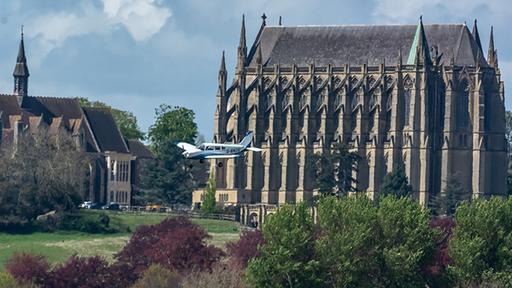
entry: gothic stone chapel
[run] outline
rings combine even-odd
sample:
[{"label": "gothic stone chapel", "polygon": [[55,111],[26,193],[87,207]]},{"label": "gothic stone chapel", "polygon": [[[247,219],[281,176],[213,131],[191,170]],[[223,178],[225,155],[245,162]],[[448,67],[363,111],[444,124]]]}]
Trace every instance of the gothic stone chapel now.
[{"label": "gothic stone chapel", "polygon": [[234,79],[231,85],[227,85],[227,72],[223,56],[218,77],[219,85],[216,101],[214,142],[238,142],[247,131],[255,131],[254,146],[263,148],[263,153],[250,153],[238,159],[218,160],[211,164],[216,176],[218,197],[226,203],[241,204],[270,204],[293,203],[309,199],[315,194],[306,157],[314,152],[327,153],[334,143],[346,143],[363,158],[356,173],[358,189],[366,192],[372,198],[377,197],[384,176],[396,168],[404,169],[413,188],[414,197],[425,206],[430,197],[442,192],[449,178],[456,175],[470,197],[505,193],[507,162],[506,152],[504,90],[491,28],[487,58],[484,54],[476,21],[471,32],[465,24],[439,24],[423,25],[421,17],[418,25],[387,25],[281,26],[268,26],[263,15],[263,21],[253,45],[248,49],[246,42],[245,20],[242,23]]}]

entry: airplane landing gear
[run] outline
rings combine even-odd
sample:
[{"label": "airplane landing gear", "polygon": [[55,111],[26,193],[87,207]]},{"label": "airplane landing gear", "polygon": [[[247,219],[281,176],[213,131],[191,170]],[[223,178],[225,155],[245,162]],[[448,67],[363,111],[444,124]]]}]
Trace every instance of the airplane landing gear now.
[{"label": "airplane landing gear", "polygon": [[201,164],[203,164],[204,163],[204,159],[200,159],[199,162]]},{"label": "airplane landing gear", "polygon": [[220,168],[224,167],[223,166],[223,163],[221,162],[220,162],[216,165]]}]

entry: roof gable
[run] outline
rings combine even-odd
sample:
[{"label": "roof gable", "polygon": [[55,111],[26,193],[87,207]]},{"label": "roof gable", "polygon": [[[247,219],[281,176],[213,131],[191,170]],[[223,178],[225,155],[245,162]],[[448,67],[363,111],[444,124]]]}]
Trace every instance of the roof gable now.
[{"label": "roof gable", "polygon": [[121,153],[129,153],[128,148],[109,109],[105,108],[97,108],[83,107],[83,111],[84,111],[93,133],[101,152],[111,151]]}]

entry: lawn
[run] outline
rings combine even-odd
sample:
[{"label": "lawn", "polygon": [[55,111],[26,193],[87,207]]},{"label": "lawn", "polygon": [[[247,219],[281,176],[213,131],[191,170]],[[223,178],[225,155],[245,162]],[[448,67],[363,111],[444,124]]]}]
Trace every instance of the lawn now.
[{"label": "lawn", "polygon": [[[39,253],[47,256],[50,261],[56,263],[64,261],[70,256],[74,254],[85,256],[101,255],[109,260],[113,260],[113,255],[123,247],[130,237],[130,233],[126,232],[111,234],[89,234],[80,232],[68,231],[59,231],[52,233],[10,234],[6,233],[0,233],[0,271],[2,270],[6,262],[13,253],[20,252]],[[207,219],[192,219],[193,222],[201,226],[208,231],[212,237],[209,242],[219,247],[223,247],[226,242],[238,240],[240,228],[238,223],[230,221],[215,220]],[[140,214],[118,213],[109,213],[111,226],[127,232],[127,227],[131,231],[135,231],[139,225],[149,225],[159,223],[168,216],[164,214]],[[84,213],[100,213],[95,211],[87,211]]]}]

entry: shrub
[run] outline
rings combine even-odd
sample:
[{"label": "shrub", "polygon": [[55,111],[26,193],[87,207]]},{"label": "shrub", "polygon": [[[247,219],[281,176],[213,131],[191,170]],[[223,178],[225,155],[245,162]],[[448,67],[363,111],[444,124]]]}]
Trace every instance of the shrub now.
[{"label": "shrub", "polygon": [[169,270],[165,268],[158,264],[153,264],[145,271],[142,276],[131,288],[179,288],[180,277],[176,273]]},{"label": "shrub", "polygon": [[106,261],[98,256],[92,257],[82,257],[72,256],[64,263],[58,266],[50,273],[48,281],[46,283],[46,287],[57,288],[65,288],[69,287],[84,288],[96,288],[119,287],[116,283],[117,279],[111,276],[108,264]]},{"label": "shrub", "polygon": [[110,219],[108,215],[104,213],[98,215],[94,214],[84,213],[82,214],[65,214],[60,217],[60,223],[58,228],[64,230],[73,230],[88,233],[112,233],[119,232],[115,229],[109,227]]},{"label": "shrub", "polygon": [[115,258],[120,262],[127,263],[135,274],[139,275],[152,264],[159,264],[168,269],[179,272],[190,270],[193,268],[201,270],[210,269],[213,263],[217,262],[224,253],[219,249],[206,243],[206,239],[210,237],[202,228],[192,223],[187,219],[183,217],[177,217],[179,218],[167,219],[158,224],[150,226],[141,226],[136,230],[127,244]]},{"label": "shrub", "polygon": [[259,256],[258,246],[266,243],[260,230],[253,230],[251,231],[244,231],[240,238],[237,242],[233,242],[227,243],[226,247],[230,258],[230,262],[231,266],[237,266],[245,269],[249,261],[250,260]]},{"label": "shrub", "polygon": [[0,272],[0,287],[11,288],[15,287],[16,283],[16,281],[14,277],[10,274],[6,272]]},{"label": "shrub", "polygon": [[36,284],[42,284],[47,280],[49,272],[50,266],[45,256],[39,255],[29,254],[23,253],[13,255],[8,261],[6,265],[6,269],[17,281],[22,282],[33,282]]},{"label": "shrub", "polygon": [[218,265],[214,265],[211,271],[195,271],[187,275],[183,280],[181,287],[186,288],[243,288],[247,287],[244,281],[243,269],[241,271],[240,267],[229,267],[225,265],[216,264]]}]

